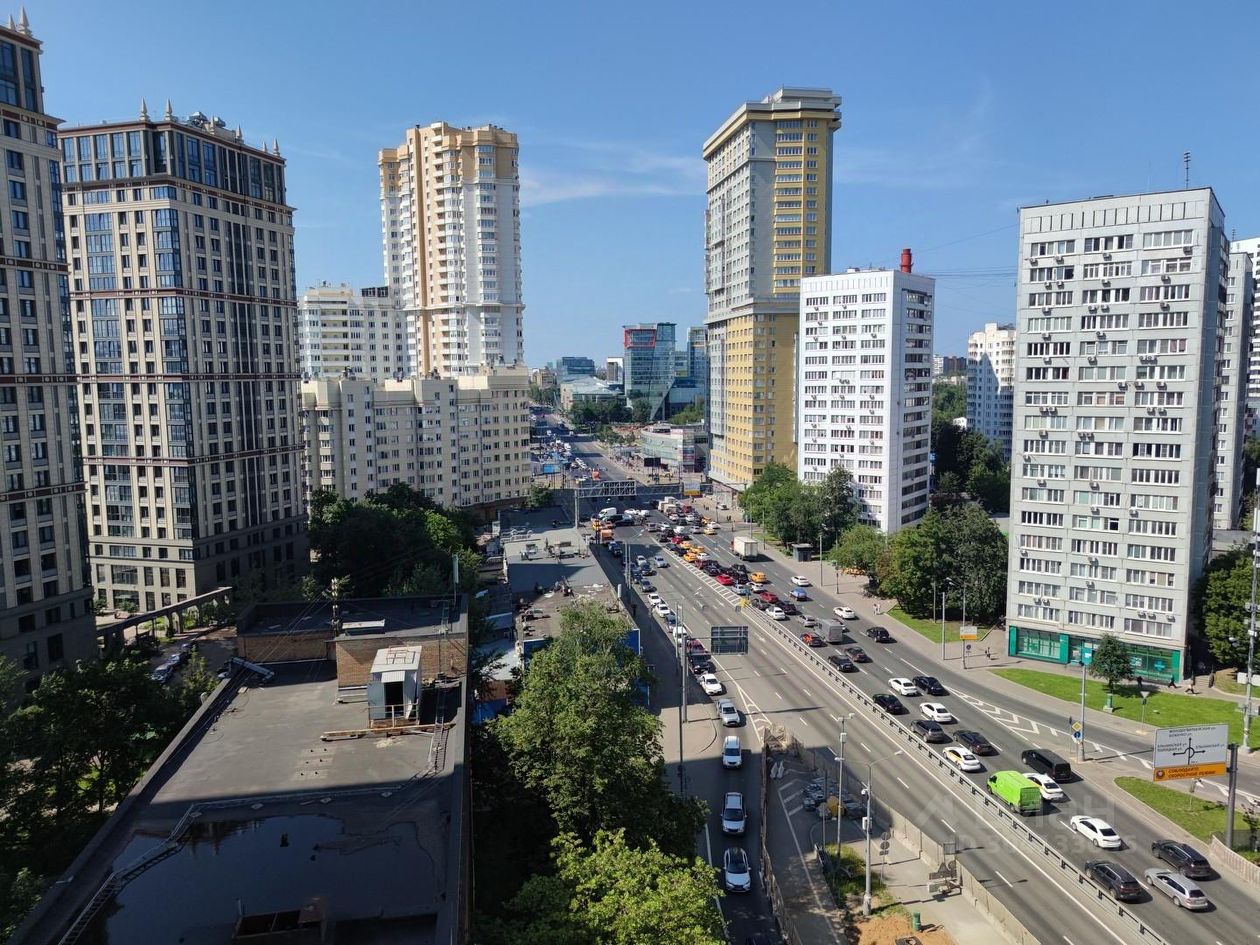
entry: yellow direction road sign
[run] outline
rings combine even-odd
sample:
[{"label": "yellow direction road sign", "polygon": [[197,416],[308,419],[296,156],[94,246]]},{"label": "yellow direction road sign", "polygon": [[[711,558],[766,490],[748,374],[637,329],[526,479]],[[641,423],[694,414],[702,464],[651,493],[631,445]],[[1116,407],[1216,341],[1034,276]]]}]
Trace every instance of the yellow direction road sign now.
[{"label": "yellow direction road sign", "polygon": [[1219,776],[1226,774],[1228,761],[1229,727],[1227,723],[1214,723],[1204,725],[1162,728],[1155,731],[1152,759],[1153,777],[1155,781]]},{"label": "yellow direction road sign", "polygon": [[978,627],[975,625],[967,625],[965,624],[960,626],[959,633],[959,637],[961,641],[978,640]]},{"label": "yellow direction road sign", "polygon": [[1153,768],[1154,781],[1163,781],[1177,779],[1196,778],[1220,776],[1227,774],[1227,766],[1225,762],[1216,763],[1198,764],[1169,767]]}]

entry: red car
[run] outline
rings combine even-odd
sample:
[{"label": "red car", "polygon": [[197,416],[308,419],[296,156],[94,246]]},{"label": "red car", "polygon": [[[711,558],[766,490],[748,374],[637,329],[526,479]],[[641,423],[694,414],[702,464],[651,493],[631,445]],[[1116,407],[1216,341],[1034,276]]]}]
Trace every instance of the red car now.
[{"label": "red car", "polygon": [[726,586],[730,586],[734,584],[734,579],[728,575],[719,573],[715,576],[715,580],[721,585]]},{"label": "red car", "polygon": [[758,593],[757,598],[768,604],[779,604],[779,597],[773,592],[768,591],[765,591]]}]

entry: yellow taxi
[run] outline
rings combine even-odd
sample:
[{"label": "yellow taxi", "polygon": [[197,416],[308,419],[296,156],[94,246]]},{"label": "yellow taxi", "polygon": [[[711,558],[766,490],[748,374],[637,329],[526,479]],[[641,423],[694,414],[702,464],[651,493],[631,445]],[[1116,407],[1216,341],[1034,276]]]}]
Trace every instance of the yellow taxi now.
[{"label": "yellow taxi", "polygon": [[749,574],[748,578],[750,582],[759,583],[766,583],[766,576],[764,572],[754,571]]}]

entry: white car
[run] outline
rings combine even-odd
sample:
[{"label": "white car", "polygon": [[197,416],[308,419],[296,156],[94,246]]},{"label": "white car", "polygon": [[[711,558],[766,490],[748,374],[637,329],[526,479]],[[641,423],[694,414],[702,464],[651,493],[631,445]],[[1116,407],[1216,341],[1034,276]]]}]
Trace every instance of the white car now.
[{"label": "white car", "polygon": [[740,715],[739,711],[731,700],[727,699],[722,699],[718,701],[717,707],[719,718],[724,726],[738,726],[740,722]]},{"label": "white car", "polygon": [[943,704],[935,702],[925,702],[920,705],[920,713],[922,717],[939,723],[950,723],[954,721],[954,717],[952,715]]},{"label": "white car", "polygon": [[742,749],[739,741],[738,736],[733,735],[725,737],[723,745],[722,763],[724,768],[733,769],[742,767]]},{"label": "white car", "polygon": [[918,689],[910,679],[902,677],[895,677],[888,680],[889,688],[895,693],[906,696],[914,696],[918,694]]},{"label": "white car", "polygon": [[699,552],[696,556],[696,561],[701,563],[706,562],[712,560],[711,556],[705,552]]},{"label": "white car", "polygon": [[768,585],[763,582],[754,582],[750,581],[747,586],[752,592],[756,592],[758,593],[766,590]]},{"label": "white car", "polygon": [[662,555],[656,555],[653,559],[653,563],[656,568],[664,568],[668,566],[667,560]]},{"label": "white car", "polygon": [[665,601],[661,600],[655,604],[655,612],[661,616],[669,616],[672,612],[670,606]]},{"label": "white car", "polygon": [[725,889],[732,892],[747,892],[751,890],[752,883],[751,872],[746,852],[741,847],[729,847],[723,853],[723,878]]},{"label": "white car", "polygon": [[725,691],[724,685],[717,676],[711,673],[705,673],[700,678],[700,684],[704,691],[708,695],[722,695]]},{"label": "white car", "polygon": [[663,600],[662,596],[657,592],[653,592],[648,595],[648,601],[654,606],[660,604]]},{"label": "white car", "polygon": [[1107,823],[1101,819],[1085,815],[1072,816],[1069,822],[1071,829],[1088,839],[1097,847],[1107,849],[1122,849],[1122,840],[1113,828]]},{"label": "white car", "polygon": [[964,772],[978,772],[983,770],[983,765],[971,752],[956,746],[951,746],[944,749],[942,753],[945,758],[952,763],[960,770]]},{"label": "white car", "polygon": [[721,819],[722,833],[730,835],[742,835],[746,828],[747,814],[744,804],[743,794],[739,792],[727,792],[724,797],[723,807],[721,813]]},{"label": "white car", "polygon": [[1066,799],[1065,793],[1055,780],[1048,775],[1030,772],[1024,772],[1024,777],[1037,785],[1044,800],[1057,801]]},{"label": "white car", "polygon": [[855,612],[852,608],[845,606],[840,606],[833,608],[833,613],[841,619],[850,620],[856,619],[857,616]]},{"label": "white car", "polygon": [[645,568],[647,565],[647,560],[645,556],[640,555],[636,557],[635,563],[637,567],[641,568]]},{"label": "white car", "polygon": [[798,587],[807,587],[811,586],[811,582],[805,577],[801,575],[795,575],[791,577],[791,583]]},{"label": "white car", "polygon": [[678,624],[673,627],[673,632],[676,644],[681,646],[689,637],[689,629],[684,625]]},{"label": "white car", "polygon": [[782,621],[787,619],[787,614],[780,607],[772,606],[766,609],[765,614],[771,619],[778,621]]}]

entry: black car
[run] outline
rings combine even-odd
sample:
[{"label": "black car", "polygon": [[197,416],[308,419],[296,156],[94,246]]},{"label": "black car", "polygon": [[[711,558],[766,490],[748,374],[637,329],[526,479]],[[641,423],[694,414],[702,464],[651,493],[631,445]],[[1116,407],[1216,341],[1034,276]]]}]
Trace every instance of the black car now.
[{"label": "black car", "polygon": [[912,682],[919,690],[922,693],[934,696],[944,696],[949,694],[936,677],[923,675],[912,677]]},{"label": "black car", "polygon": [[894,695],[886,693],[880,693],[873,696],[873,702],[881,709],[891,714],[895,715],[906,714],[907,710],[903,703]]},{"label": "black car", "polygon": [[875,642],[880,643],[888,643],[892,642],[891,636],[886,628],[878,626],[871,626],[864,629],[865,634]]},{"label": "black car", "polygon": [[857,668],[853,661],[846,656],[836,654],[829,657],[828,660],[839,672],[854,672]]},{"label": "black car", "polygon": [[1189,878],[1209,878],[1213,876],[1213,870],[1207,858],[1187,844],[1169,839],[1162,839],[1151,843],[1151,852],[1166,863],[1174,870]]},{"label": "black car", "polygon": [[1140,901],[1145,898],[1140,883],[1136,877],[1121,865],[1110,861],[1095,860],[1084,863],[1084,870],[1092,879],[1109,892],[1115,900],[1128,902]]},{"label": "black car", "polygon": [[860,646],[850,646],[845,649],[845,653],[856,663],[867,663],[871,661],[870,658]]},{"label": "black car", "polygon": [[954,732],[954,738],[969,749],[974,755],[997,755],[997,749],[979,732],[968,730]]},{"label": "black car", "polygon": [[785,614],[789,616],[799,615],[800,613],[799,609],[794,605],[787,601],[781,601],[777,604]]},{"label": "black car", "polygon": [[912,732],[926,742],[933,743],[948,742],[949,737],[938,723],[924,719],[918,719],[913,722]]}]

